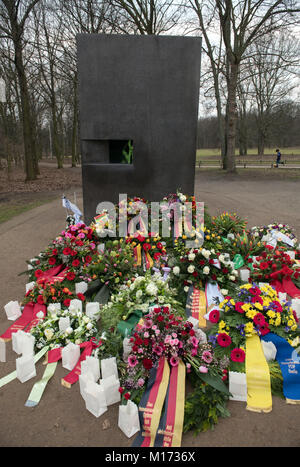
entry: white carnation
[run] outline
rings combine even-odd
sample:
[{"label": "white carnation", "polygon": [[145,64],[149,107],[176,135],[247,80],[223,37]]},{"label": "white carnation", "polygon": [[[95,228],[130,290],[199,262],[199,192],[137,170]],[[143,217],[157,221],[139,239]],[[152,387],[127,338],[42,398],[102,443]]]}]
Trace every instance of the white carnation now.
[{"label": "white carnation", "polygon": [[209,274],[210,270],[211,269],[207,266],[206,265],[203,269],[203,273],[207,275]]},{"label": "white carnation", "polygon": [[195,254],[194,253],[190,253],[188,256],[188,258],[191,262],[192,261],[195,259]]},{"label": "white carnation", "polygon": [[196,268],[192,265],[189,265],[187,269],[187,270],[189,273],[193,273],[195,269]]},{"label": "white carnation", "polygon": [[174,266],[176,267],[173,267],[173,272],[176,276],[177,275],[180,273],[180,268],[178,266]]},{"label": "white carnation", "polygon": [[146,293],[149,295],[153,295],[153,296],[157,294],[158,290],[157,286],[152,282],[151,282],[147,285],[146,289]]}]

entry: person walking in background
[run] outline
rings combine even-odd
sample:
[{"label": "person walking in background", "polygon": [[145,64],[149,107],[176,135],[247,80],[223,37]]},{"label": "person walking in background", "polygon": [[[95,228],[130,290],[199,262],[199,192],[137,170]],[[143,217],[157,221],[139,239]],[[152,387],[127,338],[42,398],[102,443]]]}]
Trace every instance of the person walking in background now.
[{"label": "person walking in background", "polygon": [[278,164],[284,164],[284,162],[281,162],[281,153],[279,149],[276,149],[277,158],[276,161],[276,165],[274,167],[278,168]]}]

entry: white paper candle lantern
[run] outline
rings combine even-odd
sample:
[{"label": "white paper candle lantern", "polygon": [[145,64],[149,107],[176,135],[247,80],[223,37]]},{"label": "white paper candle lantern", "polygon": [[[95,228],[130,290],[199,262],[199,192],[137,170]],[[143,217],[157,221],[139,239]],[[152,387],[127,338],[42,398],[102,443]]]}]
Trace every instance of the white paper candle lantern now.
[{"label": "white paper candle lantern", "polygon": [[292,309],[294,310],[298,319],[300,319],[300,299],[296,298],[297,299],[292,299],[291,304]]},{"label": "white paper candle lantern", "polygon": [[58,324],[59,326],[59,331],[61,332],[65,332],[68,327],[70,327],[70,318],[68,317],[61,317]]},{"label": "white paper candle lantern", "polygon": [[131,343],[129,338],[125,337],[123,340],[123,361],[126,362],[127,362],[129,356],[132,350],[133,344]]},{"label": "white paper candle lantern", "polygon": [[96,383],[100,378],[100,363],[98,358],[93,356],[87,356],[86,359],[81,362],[81,374],[90,373],[93,375],[93,378]]},{"label": "white paper candle lantern", "polygon": [[129,400],[126,405],[120,405],[119,410],[118,425],[122,432],[130,439],[136,432],[140,431],[140,426],[138,408],[136,404]]},{"label": "white paper candle lantern", "polygon": [[76,365],[76,364],[80,357],[80,346],[71,342],[66,346],[62,349],[62,364],[63,368],[65,368],[71,371]]},{"label": "white paper candle lantern", "polygon": [[100,304],[97,302],[88,302],[87,304],[86,302],[85,312],[88,317],[94,320],[96,320],[99,318],[100,308]]},{"label": "white paper candle lantern", "polygon": [[0,340],[0,362],[6,362],[6,345],[5,341]]},{"label": "white paper candle lantern", "polygon": [[23,383],[36,376],[36,370],[33,355],[22,355],[22,356],[16,359],[16,375],[19,380]]},{"label": "white paper candle lantern", "polygon": [[229,371],[229,391],[232,395],[228,398],[231,400],[238,401],[247,401],[247,388],[246,375],[245,373],[233,372]]},{"label": "white paper candle lantern", "polygon": [[292,260],[295,260],[295,251],[286,251],[286,252],[290,257]]},{"label": "white paper candle lantern", "polygon": [[269,342],[261,340],[262,349],[264,353],[266,360],[269,361],[275,360],[277,351],[276,347],[273,342]]},{"label": "white paper candle lantern", "polygon": [[20,305],[19,305],[18,301],[9,301],[4,307],[6,314],[8,320],[10,320],[14,321],[22,314]]},{"label": "white paper candle lantern", "polygon": [[[81,371],[81,374],[79,376],[79,381],[80,393],[84,400],[86,400],[86,394],[85,392],[88,381],[95,382],[94,380],[94,376],[91,372],[87,372],[83,373]],[[81,370],[82,370],[82,364],[81,366]]]},{"label": "white paper candle lantern", "polygon": [[116,358],[114,357],[110,357],[112,358],[109,358],[101,360],[101,374],[103,379],[107,378],[111,376],[115,376],[117,380],[118,378],[118,371],[117,367]]},{"label": "white paper candle lantern", "polygon": [[240,279],[245,282],[248,282],[248,280],[250,276],[250,271],[247,269],[240,269],[239,271]]},{"label": "white paper candle lantern", "polygon": [[278,297],[280,302],[283,302],[287,300],[287,294],[282,292],[278,292]]},{"label": "white paper candle lantern", "polygon": [[120,382],[119,381],[116,377],[117,376],[113,375],[106,378],[100,380],[100,386],[104,389],[106,401],[107,406],[120,402],[121,398],[121,395],[119,391],[120,386]]},{"label": "white paper candle lantern", "polygon": [[80,293],[84,294],[86,291],[88,287],[87,283],[83,281],[75,284],[75,288],[76,294]]},{"label": "white paper candle lantern", "polygon": [[82,312],[82,301],[78,299],[73,299],[70,301],[69,310],[72,312],[77,311]]},{"label": "white paper candle lantern", "polygon": [[100,416],[107,411],[107,406],[104,388],[98,384],[92,381],[88,381],[86,385],[85,392],[85,401],[86,409],[96,417]]},{"label": "white paper candle lantern", "polygon": [[32,290],[33,289],[35,285],[35,281],[33,281],[31,282],[26,284],[25,287],[26,293],[30,290]]},{"label": "white paper candle lantern", "polygon": [[12,350],[18,354],[21,354],[22,352],[21,348],[22,346],[21,344],[22,338],[25,333],[23,330],[19,330],[16,332],[12,333]]},{"label": "white paper candle lantern", "polygon": [[22,355],[22,356],[27,355],[34,355],[34,351],[35,337],[29,333],[24,333],[24,334],[21,339],[20,347]]}]

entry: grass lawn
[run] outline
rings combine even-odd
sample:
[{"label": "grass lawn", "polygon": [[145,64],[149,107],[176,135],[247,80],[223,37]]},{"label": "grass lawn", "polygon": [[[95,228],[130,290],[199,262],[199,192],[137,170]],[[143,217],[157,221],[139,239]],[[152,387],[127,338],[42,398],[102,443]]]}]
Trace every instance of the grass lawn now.
[{"label": "grass lawn", "polygon": [[0,223],[3,223],[20,214],[42,205],[55,199],[54,197],[50,197],[45,199],[35,200],[29,201],[25,199],[23,201],[21,200],[14,201],[12,200],[8,202],[4,203],[0,203]]},{"label": "grass lawn", "polygon": [[[216,148],[214,149],[197,149],[197,159],[206,157],[211,156],[220,156],[220,149]],[[288,148],[280,148],[283,157],[287,155],[300,155],[300,148],[298,147],[290,147]],[[271,148],[265,148],[265,155],[271,154],[275,156],[275,147]],[[257,156],[257,148],[252,148],[254,149],[248,149],[248,156],[255,155]],[[236,149],[236,156],[239,156],[239,151],[240,150]]]}]

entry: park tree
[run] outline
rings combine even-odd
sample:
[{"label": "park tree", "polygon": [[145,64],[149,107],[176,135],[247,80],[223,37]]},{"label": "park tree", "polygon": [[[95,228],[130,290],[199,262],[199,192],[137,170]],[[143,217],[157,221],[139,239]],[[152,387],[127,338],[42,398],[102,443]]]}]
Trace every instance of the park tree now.
[{"label": "park tree", "polygon": [[[245,58],[250,46],[265,35],[276,31],[285,29],[293,24],[300,24],[296,16],[300,9],[298,2],[291,0],[279,0],[271,2],[267,0],[250,0],[246,1],[236,0],[189,0],[189,4],[198,19],[198,26],[204,41],[204,49],[210,61],[214,80],[216,102],[220,131],[221,147],[223,168],[229,172],[235,172],[236,123],[237,119],[237,96],[241,64]],[[222,108],[220,104],[220,81],[224,76],[226,81],[226,101],[224,127],[222,127]]]},{"label": "park tree", "polygon": [[271,130],[273,125],[274,114],[288,98],[299,85],[299,79],[297,76],[297,68],[299,61],[300,44],[296,37],[284,34],[271,34],[263,37],[249,48],[249,54],[247,66],[249,67],[249,81],[250,87],[248,100],[252,101],[256,111],[256,118],[258,133],[258,154],[263,155],[266,142],[270,139]]},{"label": "park tree", "polygon": [[0,38],[5,38],[12,42],[14,50],[14,63],[18,80],[20,96],[22,125],[23,129],[24,151],[26,181],[28,181],[36,179],[38,172],[36,144],[35,119],[34,117],[24,57],[25,43],[25,28],[34,8],[39,0],[2,0],[0,4]]}]

